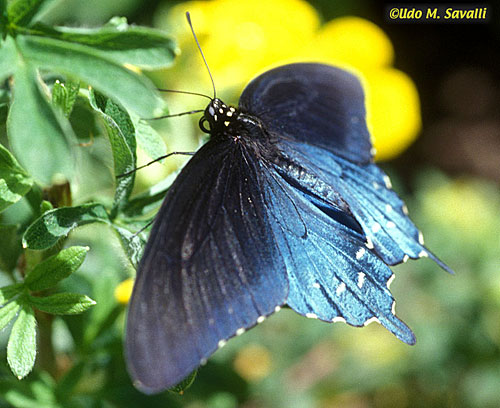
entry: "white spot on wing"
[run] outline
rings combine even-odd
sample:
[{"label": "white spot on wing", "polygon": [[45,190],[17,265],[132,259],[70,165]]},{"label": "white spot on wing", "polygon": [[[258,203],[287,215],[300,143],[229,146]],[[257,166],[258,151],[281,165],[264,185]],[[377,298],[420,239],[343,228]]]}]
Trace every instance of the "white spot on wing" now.
[{"label": "white spot on wing", "polygon": [[393,273],[390,277],[387,282],[387,288],[390,289],[390,286],[395,278],[395,274]]},{"label": "white spot on wing", "polygon": [[403,262],[406,263],[409,259],[409,257],[406,253],[403,257]]},{"label": "white spot on wing", "polygon": [[281,310],[281,306],[276,306],[274,310],[276,313],[280,311]]},{"label": "white spot on wing", "polygon": [[371,155],[374,156],[376,155],[377,151],[378,150],[374,147],[372,147],[370,151]]},{"label": "white spot on wing", "polygon": [[224,347],[227,343],[227,341],[225,340],[220,340],[218,343],[217,347],[220,349],[220,348]]},{"label": "white spot on wing", "polygon": [[366,237],[367,241],[366,243],[366,247],[369,249],[374,249],[374,247],[373,243],[369,237]]},{"label": "white spot on wing", "polygon": [[336,295],[338,296],[344,292],[346,288],[346,286],[344,282],[342,282],[337,286],[336,291]]},{"label": "white spot on wing", "polygon": [[408,215],[409,214],[408,207],[404,204],[403,203],[402,210],[405,215]]},{"label": "white spot on wing", "polygon": [[200,365],[204,366],[205,365],[207,364],[207,359],[204,358],[200,360]]},{"label": "white spot on wing", "polygon": [[376,182],[375,181],[372,183],[374,188],[377,190],[380,188],[380,185]]},{"label": "white spot on wing", "polygon": [[237,330],[235,334],[237,335],[235,336],[239,336],[243,334],[246,330],[245,328],[241,328],[237,329]]},{"label": "white spot on wing", "polygon": [[318,289],[320,288],[320,284],[317,282],[315,282],[311,285],[315,288]]},{"label": "white spot on wing", "polygon": [[359,288],[362,288],[363,285],[365,280],[365,273],[361,272],[359,272],[358,275],[358,282],[357,284]]},{"label": "white spot on wing", "polygon": [[356,259],[360,260],[362,258],[366,251],[365,248],[360,248],[356,253]]},{"label": "white spot on wing", "polygon": [[225,111],[221,108],[219,108],[219,113],[223,114],[224,112]]},{"label": "white spot on wing", "polygon": [[232,117],[233,113],[232,111],[228,111],[226,115],[229,117]]},{"label": "white spot on wing", "polygon": [[419,231],[418,238],[418,242],[422,245],[424,245],[424,239],[423,235],[421,231]]},{"label": "white spot on wing", "polygon": [[427,251],[423,250],[417,255],[421,258],[424,257],[428,257],[429,255]]},{"label": "white spot on wing", "polygon": [[316,314],[312,313],[306,313],[305,317],[313,319],[317,319],[319,317]]},{"label": "white spot on wing", "polygon": [[386,175],[384,175],[383,179],[385,184],[388,189],[391,189],[392,188],[392,184],[389,177]]},{"label": "white spot on wing", "polygon": [[391,311],[394,316],[396,313],[396,312],[395,308],[396,304],[395,300],[394,300],[391,307]]},{"label": "white spot on wing", "polygon": [[391,212],[393,209],[391,205],[390,204],[386,204],[385,209],[386,207],[386,212]]},{"label": "white spot on wing", "polygon": [[341,322],[346,323],[346,321],[343,317],[339,317],[339,316],[334,318],[333,317],[332,322],[336,323],[337,322]]},{"label": "white spot on wing", "polygon": [[229,126],[230,122],[228,121],[224,121],[224,124],[226,127]]},{"label": "white spot on wing", "polygon": [[382,226],[378,223],[376,221],[372,226],[371,228],[373,233],[376,233],[380,231],[381,227]]},{"label": "white spot on wing", "polygon": [[259,324],[263,322],[264,321],[266,317],[264,316],[259,316],[257,319],[257,323]]},{"label": "white spot on wing", "polygon": [[386,227],[389,228],[395,228],[396,226],[394,222],[390,221],[389,220],[386,224]]},{"label": "white spot on wing", "polygon": [[213,107],[211,105],[209,108],[209,113],[212,117],[214,115],[215,111]]}]

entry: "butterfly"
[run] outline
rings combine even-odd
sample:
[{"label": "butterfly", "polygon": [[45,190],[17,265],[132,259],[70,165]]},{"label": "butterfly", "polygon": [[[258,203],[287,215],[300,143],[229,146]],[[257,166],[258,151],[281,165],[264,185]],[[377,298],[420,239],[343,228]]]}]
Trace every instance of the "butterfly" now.
[{"label": "butterfly", "polygon": [[389,267],[411,259],[430,257],[448,272],[452,271],[424,246],[422,235],[409,218],[406,206],[392,189],[389,178],[373,161],[373,150],[365,119],[363,87],[354,75],[333,66],[311,63],[298,63],[283,66],[267,71],[250,82],[241,95],[238,107],[229,106],[214,97],[206,108],[199,124],[211,137],[188,162],[169,189],[155,221],[140,264],[129,307],[125,349],[128,368],[136,386],[146,393],[159,392],[178,383],[232,337],[240,335],[286,305],[306,317],[358,326],[377,321],[405,343],[415,344],[415,335],[395,314],[393,297],[388,287],[395,276]]}]

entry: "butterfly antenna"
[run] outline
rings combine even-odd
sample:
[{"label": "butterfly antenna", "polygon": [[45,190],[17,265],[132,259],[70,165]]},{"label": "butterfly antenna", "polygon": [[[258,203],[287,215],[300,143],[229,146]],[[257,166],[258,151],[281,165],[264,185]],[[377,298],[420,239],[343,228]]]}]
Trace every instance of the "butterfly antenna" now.
[{"label": "butterfly antenna", "polygon": [[157,88],[158,91],[162,92],[166,92],[183,94],[194,95],[204,97],[209,99],[212,100],[212,99],[210,96],[199,93],[187,91],[174,90],[170,89],[165,89]]},{"label": "butterfly antenna", "polygon": [[207,62],[203,53],[200,45],[196,35],[194,31],[189,12],[186,12],[186,15],[188,23],[190,27],[196,43],[204,62],[210,77],[212,83],[214,96],[214,100],[216,97],[216,93],[215,84],[211,73]]}]

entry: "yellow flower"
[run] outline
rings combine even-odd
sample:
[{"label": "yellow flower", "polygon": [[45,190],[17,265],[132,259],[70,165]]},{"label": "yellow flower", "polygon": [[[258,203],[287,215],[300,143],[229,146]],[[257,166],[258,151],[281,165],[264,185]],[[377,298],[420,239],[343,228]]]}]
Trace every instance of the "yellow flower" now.
[{"label": "yellow flower", "polygon": [[128,303],[131,296],[134,282],[134,279],[130,278],[121,282],[115,289],[114,294],[115,298],[119,303],[124,304],[124,305]]},{"label": "yellow flower", "polygon": [[246,346],[239,351],[233,363],[235,371],[243,378],[248,381],[258,381],[270,374],[272,368],[271,355],[267,348],[254,344]]},{"label": "yellow flower", "polygon": [[[157,23],[164,28],[170,28],[178,39],[184,53],[173,73],[177,87],[197,90],[207,90],[208,79],[184,16],[185,11],[190,11],[195,29],[217,85],[218,94],[229,94],[236,95],[251,78],[271,67],[291,62],[306,61],[325,62],[345,68],[357,74],[363,83],[366,95],[367,121],[377,153],[377,159],[384,160],[393,158],[402,152],[415,140],[421,127],[419,99],[415,85],[407,75],[391,67],[394,57],[394,51],[390,40],[380,28],[367,20],[356,17],[344,17],[335,19],[321,26],[318,14],[310,4],[301,0],[283,0],[243,2],[234,0],[216,0],[212,1],[194,1],[182,3],[168,10],[166,15],[160,13]],[[185,80],[189,78],[189,86],[182,86]]]}]

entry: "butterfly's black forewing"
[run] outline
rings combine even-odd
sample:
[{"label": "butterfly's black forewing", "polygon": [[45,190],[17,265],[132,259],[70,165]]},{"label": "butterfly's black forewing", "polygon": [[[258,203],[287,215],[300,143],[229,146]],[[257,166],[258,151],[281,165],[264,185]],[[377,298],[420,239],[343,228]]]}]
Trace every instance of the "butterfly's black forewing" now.
[{"label": "butterfly's black forewing", "polygon": [[259,163],[253,154],[245,150],[244,146],[227,141],[210,141],[191,159],[173,184],[158,215],[139,268],[130,305],[127,324],[126,351],[129,370],[137,386],[145,392],[156,392],[175,385],[197,367],[230,337],[241,333],[284,303],[288,289],[284,262],[277,249],[269,222],[269,217],[261,192]]},{"label": "butterfly's black forewing", "polygon": [[371,142],[365,119],[364,93],[361,85],[355,76],[343,70],[323,64],[301,63],[282,66],[268,71],[251,81],[242,93],[239,103],[242,110],[248,112],[262,120],[268,130],[284,138],[302,142],[322,148],[356,163],[368,163],[371,158]]}]

